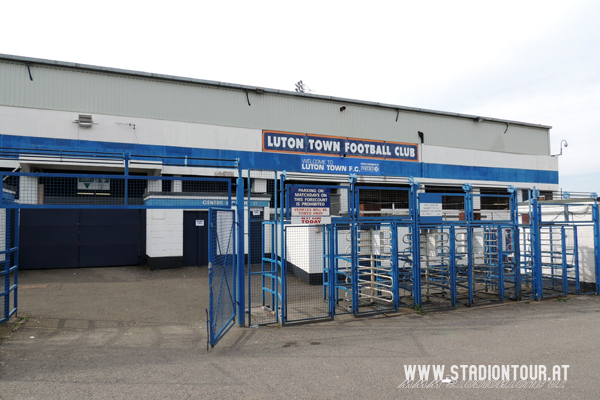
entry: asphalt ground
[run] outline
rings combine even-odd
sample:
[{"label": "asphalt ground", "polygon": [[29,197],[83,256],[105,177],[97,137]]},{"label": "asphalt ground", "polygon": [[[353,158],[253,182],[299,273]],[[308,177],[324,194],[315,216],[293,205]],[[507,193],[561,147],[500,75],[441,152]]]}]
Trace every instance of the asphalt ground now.
[{"label": "asphalt ground", "polygon": [[[479,398],[484,399],[591,399],[600,397],[600,298],[596,296],[570,296],[566,298],[493,304],[420,314],[409,310],[397,314],[355,318],[347,314],[331,321],[283,327],[233,328],[215,348],[207,352],[205,311],[208,301],[208,281],[205,267],[150,272],[144,266],[82,269],[25,271],[19,273],[19,317],[0,327],[0,398],[5,399],[334,399],[408,398],[447,399]],[[553,365],[568,365],[567,380],[541,382],[540,388],[463,388],[476,382],[451,376],[452,365],[461,366],[544,365],[551,379]],[[405,388],[405,365],[444,365],[444,373],[453,383],[435,382],[432,376],[427,382],[432,387]],[[519,386],[519,378],[508,385]]]}]

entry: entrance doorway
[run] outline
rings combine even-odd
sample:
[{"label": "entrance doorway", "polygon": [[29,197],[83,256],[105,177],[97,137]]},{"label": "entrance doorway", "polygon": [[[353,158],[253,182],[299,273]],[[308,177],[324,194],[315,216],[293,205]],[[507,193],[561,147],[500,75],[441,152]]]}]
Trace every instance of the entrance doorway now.
[{"label": "entrance doorway", "polygon": [[203,266],[208,265],[209,248],[208,246],[209,224],[208,211],[184,211],[183,226],[183,260],[184,266]]}]

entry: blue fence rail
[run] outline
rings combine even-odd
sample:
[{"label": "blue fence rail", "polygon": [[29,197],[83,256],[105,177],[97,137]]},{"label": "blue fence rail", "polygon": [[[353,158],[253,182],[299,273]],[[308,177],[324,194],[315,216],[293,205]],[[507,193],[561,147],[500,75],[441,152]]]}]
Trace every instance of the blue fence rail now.
[{"label": "blue fence rail", "polygon": [[38,173],[0,172],[2,189],[0,196],[4,208],[95,208],[118,209],[181,208],[232,207],[232,182],[229,178],[179,177],[161,177],[126,175]]}]

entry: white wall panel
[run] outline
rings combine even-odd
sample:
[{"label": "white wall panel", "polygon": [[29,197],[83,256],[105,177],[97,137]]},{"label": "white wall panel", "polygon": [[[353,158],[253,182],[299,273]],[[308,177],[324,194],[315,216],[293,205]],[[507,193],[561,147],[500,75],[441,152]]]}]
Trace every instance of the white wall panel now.
[{"label": "white wall panel", "polygon": [[540,156],[517,154],[512,154],[447,147],[422,145],[420,149],[421,155],[421,160],[426,163],[458,165],[467,165],[483,167],[512,168],[551,171],[558,171],[558,158],[550,156]]},{"label": "white wall panel", "polygon": [[78,113],[15,107],[0,106],[0,134],[5,135],[25,136],[108,142],[141,144],[162,146],[167,145],[172,146],[250,151],[261,151],[262,131],[254,129],[247,129],[223,126],[150,119],[97,114],[92,114],[94,125],[90,127],[80,127],[75,121],[78,117]]}]

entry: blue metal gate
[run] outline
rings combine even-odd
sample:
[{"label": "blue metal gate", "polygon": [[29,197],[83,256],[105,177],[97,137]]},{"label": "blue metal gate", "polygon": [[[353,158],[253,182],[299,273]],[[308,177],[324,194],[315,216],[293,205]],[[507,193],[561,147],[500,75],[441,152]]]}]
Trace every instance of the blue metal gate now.
[{"label": "blue metal gate", "polygon": [[235,214],[235,210],[211,208],[209,212],[210,229],[209,242],[209,305],[207,326],[208,326],[208,344],[213,348],[235,323],[236,309],[236,265]]}]

